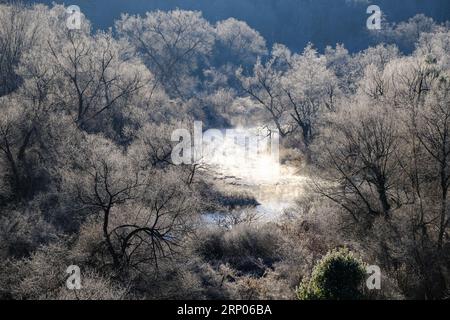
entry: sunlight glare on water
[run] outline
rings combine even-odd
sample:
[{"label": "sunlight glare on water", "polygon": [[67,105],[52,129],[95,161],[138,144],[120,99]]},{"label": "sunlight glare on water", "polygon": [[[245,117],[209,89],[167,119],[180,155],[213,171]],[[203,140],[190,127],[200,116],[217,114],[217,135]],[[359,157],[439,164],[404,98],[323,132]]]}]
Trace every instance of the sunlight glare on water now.
[{"label": "sunlight glare on water", "polygon": [[[301,192],[305,182],[305,178],[299,175],[295,167],[280,164],[279,151],[270,149],[271,143],[265,132],[260,129],[235,129],[234,133],[227,135],[217,143],[204,143],[204,163],[214,171],[217,178],[231,185],[237,186],[254,196],[260,204],[257,209],[265,216],[273,218],[292,205]],[[249,141],[259,141],[258,152],[248,152],[253,147]],[[278,142],[273,144],[278,148]]]},{"label": "sunlight glare on water", "polygon": [[234,178],[244,181],[248,184],[272,183],[277,183],[281,176],[281,168],[279,160],[278,137],[270,137],[267,133],[260,129],[239,129],[227,130],[222,139],[217,139],[210,141],[204,141],[204,163],[211,167],[216,171],[225,177]]}]

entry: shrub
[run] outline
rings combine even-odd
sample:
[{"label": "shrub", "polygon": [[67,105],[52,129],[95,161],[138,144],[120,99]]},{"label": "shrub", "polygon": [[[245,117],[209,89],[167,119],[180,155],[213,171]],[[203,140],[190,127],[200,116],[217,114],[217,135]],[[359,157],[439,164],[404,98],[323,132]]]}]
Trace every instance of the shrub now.
[{"label": "shrub", "polygon": [[310,279],[304,279],[300,285],[297,295],[300,300],[355,300],[363,298],[363,284],[365,277],[365,270],[363,262],[356,258],[347,248],[333,250],[328,253],[317,263],[312,272]]},{"label": "shrub", "polygon": [[108,277],[103,276],[91,270],[84,270],[81,281],[81,289],[77,290],[70,290],[66,287],[65,282],[61,285],[59,291],[56,291],[55,299],[58,300],[120,300],[125,299],[128,290],[114,282]]},{"label": "shrub", "polygon": [[279,251],[280,236],[273,225],[269,224],[262,226],[258,225],[254,226],[243,225],[239,225],[232,229],[227,231],[221,230],[212,230],[202,235],[195,249],[198,255],[206,262],[217,265],[224,264],[228,264],[234,269],[245,274],[255,276],[262,276],[267,268],[272,267],[275,263],[280,261],[281,257]]}]

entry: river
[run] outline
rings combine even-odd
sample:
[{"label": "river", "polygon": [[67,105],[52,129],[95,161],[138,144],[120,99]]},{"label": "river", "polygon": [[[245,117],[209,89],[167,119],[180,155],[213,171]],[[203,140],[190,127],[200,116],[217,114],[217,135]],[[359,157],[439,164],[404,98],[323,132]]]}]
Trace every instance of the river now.
[{"label": "river", "polygon": [[[255,198],[258,203],[255,209],[262,220],[275,220],[287,209],[292,206],[307,184],[308,178],[300,173],[298,168],[288,164],[284,164],[280,161],[278,137],[270,137],[260,128],[233,129],[233,134],[226,134],[220,142],[215,144],[213,153],[208,150],[208,143],[204,143],[205,149],[209,151],[203,162],[208,168],[217,184],[236,193],[244,193]],[[258,141],[259,145],[255,147],[251,145],[253,141]],[[249,152],[252,148],[259,151],[257,152]]]}]

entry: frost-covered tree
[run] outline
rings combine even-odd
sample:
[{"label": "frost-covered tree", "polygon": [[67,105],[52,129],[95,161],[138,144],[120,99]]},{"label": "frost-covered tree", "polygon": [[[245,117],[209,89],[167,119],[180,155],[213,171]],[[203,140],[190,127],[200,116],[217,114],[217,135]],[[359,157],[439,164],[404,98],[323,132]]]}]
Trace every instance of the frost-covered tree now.
[{"label": "frost-covered tree", "polygon": [[291,61],[291,53],[286,47],[279,45],[275,45],[269,59],[265,64],[261,59],[258,59],[254,67],[252,75],[248,77],[244,75],[243,68],[239,69],[236,74],[241,83],[242,90],[259,104],[264,109],[267,114],[267,120],[269,126],[274,126],[283,138],[296,130],[296,125],[294,120],[290,114],[290,107],[285,98],[285,93],[283,85],[283,74],[289,69]]},{"label": "frost-covered tree", "polygon": [[[186,236],[193,231],[196,214],[194,197],[188,187],[187,178],[191,173],[175,167],[162,169],[156,162],[153,166],[152,160],[163,163],[168,159],[157,159],[162,154],[153,148],[159,143],[155,140],[152,145],[145,139],[130,150],[130,154],[126,154],[123,150],[110,141],[95,135],[89,135],[80,150],[80,155],[75,159],[78,166],[76,170],[66,169],[63,176],[65,188],[74,195],[74,200],[78,205],[80,210],[88,210],[95,214],[101,213],[101,229],[104,248],[110,257],[104,262],[111,265],[115,271],[124,271],[131,267],[137,267],[141,264],[157,264],[159,259],[167,257],[174,253]],[[153,152],[153,158],[149,159],[143,155]],[[135,150],[139,145],[141,150]]]},{"label": "frost-covered tree", "polygon": [[448,214],[448,196],[450,185],[450,79],[448,74],[441,76],[434,86],[425,103],[425,107],[419,111],[419,125],[418,138],[421,144],[425,149],[430,160],[431,168],[432,172],[430,174],[436,181],[436,189],[437,187],[436,197],[439,207],[437,214],[436,223],[438,232],[437,243],[438,248],[442,249],[445,236],[449,227],[450,221]]},{"label": "frost-covered tree", "polygon": [[159,85],[163,85],[169,94],[179,97],[191,96],[197,82],[198,68],[210,54],[214,43],[214,29],[202,16],[201,12],[174,10],[169,12],[158,11],[147,13],[145,17],[125,15],[116,23],[116,29],[121,36],[132,44],[138,53],[143,57],[146,64],[155,75]]},{"label": "frost-covered tree", "polygon": [[402,49],[402,51],[409,53],[413,51],[416,44],[424,33],[436,33],[439,29],[445,27],[438,24],[431,18],[423,14],[418,14],[406,21],[398,23],[389,24],[377,35],[386,42],[394,43]]},{"label": "frost-covered tree", "polygon": [[131,59],[127,58],[124,45],[115,41],[110,34],[98,33],[94,38],[75,34],[69,35],[67,41],[61,45],[49,44],[50,64],[55,67],[61,86],[59,99],[80,127],[89,128],[89,122],[114,108],[125,108],[127,101],[133,99],[134,95],[148,86],[151,79],[150,75],[144,67]]},{"label": "frost-covered tree", "polygon": [[326,57],[320,56],[312,46],[308,46],[305,50],[302,55],[295,55],[290,63],[291,67],[286,73],[282,80],[282,84],[285,95],[284,103],[290,107],[289,113],[302,132],[303,137],[303,141],[306,145],[310,144],[316,132],[316,127],[320,116],[327,111],[334,111],[335,107],[335,102],[339,93],[337,78],[331,70],[327,68]]},{"label": "frost-covered tree", "polygon": [[20,84],[20,77],[16,74],[15,69],[24,54],[30,51],[38,41],[40,29],[38,12],[30,9],[21,4],[10,6],[0,4],[0,92],[0,96],[14,91]]},{"label": "frost-covered tree", "polygon": [[328,46],[325,50],[325,56],[327,63],[327,69],[333,72],[337,78],[339,90],[347,95],[355,93],[357,85],[358,77],[358,70],[359,68],[356,61],[345,47],[345,45],[337,44],[335,48]]},{"label": "frost-covered tree", "polygon": [[229,61],[238,65],[245,65],[249,64],[253,65],[256,61],[257,57],[264,56],[267,52],[265,39],[255,30],[249,27],[245,22],[237,20],[233,18],[228,19],[223,21],[219,21],[216,26],[215,30],[218,43],[218,48],[215,54],[218,55],[215,59],[219,59],[223,61]]},{"label": "frost-covered tree", "polygon": [[396,153],[401,140],[394,115],[384,106],[373,106],[355,105],[351,108],[346,108],[332,115],[330,125],[326,128],[320,142],[317,146],[321,150],[319,162],[325,174],[324,179],[332,183],[317,183],[319,192],[343,207],[357,221],[368,217],[383,216],[388,220],[391,216],[391,209],[402,205],[401,189],[398,180],[401,176],[401,168],[397,159],[402,156]]}]

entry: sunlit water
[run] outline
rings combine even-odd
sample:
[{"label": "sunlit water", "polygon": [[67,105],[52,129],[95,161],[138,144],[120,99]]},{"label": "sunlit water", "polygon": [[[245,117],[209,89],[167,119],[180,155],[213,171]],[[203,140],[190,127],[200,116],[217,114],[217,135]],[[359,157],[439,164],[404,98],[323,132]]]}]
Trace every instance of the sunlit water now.
[{"label": "sunlit water", "polygon": [[[204,144],[204,156],[203,163],[209,167],[216,179],[238,191],[245,192],[255,198],[259,204],[256,208],[262,219],[275,219],[294,204],[296,200],[303,190],[307,179],[300,174],[298,169],[291,166],[281,164],[277,150],[277,137],[270,136],[263,130],[257,129],[237,129],[231,134],[224,136],[220,143]],[[253,144],[258,141],[258,147]]]}]

